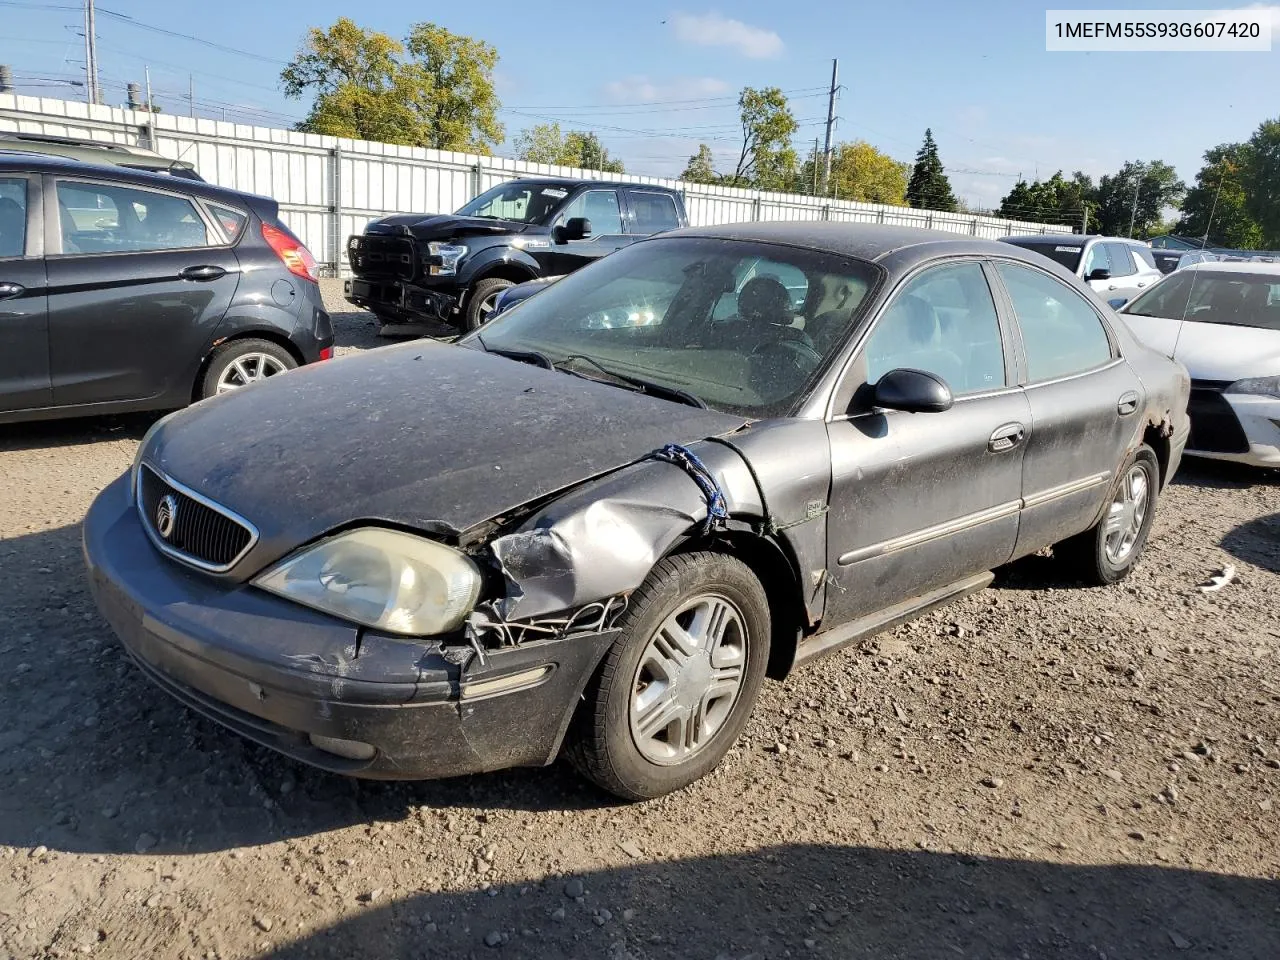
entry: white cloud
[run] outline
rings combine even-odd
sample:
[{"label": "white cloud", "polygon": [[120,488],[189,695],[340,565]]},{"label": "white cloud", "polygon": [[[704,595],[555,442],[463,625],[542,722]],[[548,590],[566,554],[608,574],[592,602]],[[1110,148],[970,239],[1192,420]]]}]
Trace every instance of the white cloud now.
[{"label": "white cloud", "polygon": [[1261,3],[1253,3],[1237,9],[1248,12],[1270,11],[1270,15],[1273,44],[1280,43],[1280,5]]},{"label": "white cloud", "polygon": [[725,94],[732,89],[728,83],[720,79],[709,77],[677,78],[665,81],[652,80],[644,75],[633,75],[606,83],[603,91],[609,99],[621,103],[645,103],[662,100],[710,98]]},{"label": "white cloud", "polygon": [[766,59],[781,56],[785,44],[776,32],[744,23],[738,20],[727,18],[715,12],[700,15],[677,13],[672,18],[677,40],[701,46],[724,46],[731,47],[744,56],[755,59]]}]

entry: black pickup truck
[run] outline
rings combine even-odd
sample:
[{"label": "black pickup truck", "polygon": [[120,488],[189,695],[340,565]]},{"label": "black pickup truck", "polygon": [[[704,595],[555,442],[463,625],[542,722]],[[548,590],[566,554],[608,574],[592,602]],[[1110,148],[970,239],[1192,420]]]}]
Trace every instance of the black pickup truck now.
[{"label": "black pickup truck", "polygon": [[350,236],[347,253],[354,277],[345,284],[346,300],[372,311],[383,325],[440,320],[470,331],[481,325],[505,289],[528,280],[565,274],[645,236],[688,225],[682,195],[670,189],[634,183],[540,178],[507,181],[481,194],[451,215],[398,214],[370,222],[362,235]]}]

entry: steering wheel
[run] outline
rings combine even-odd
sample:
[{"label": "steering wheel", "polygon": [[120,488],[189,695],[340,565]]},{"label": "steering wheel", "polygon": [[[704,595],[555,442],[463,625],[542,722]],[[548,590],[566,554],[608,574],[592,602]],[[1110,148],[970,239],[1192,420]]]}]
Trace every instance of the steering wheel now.
[{"label": "steering wheel", "polygon": [[789,394],[799,387],[822,362],[822,355],[816,350],[810,337],[802,331],[794,328],[783,328],[779,335],[757,345],[750,353],[751,364],[757,381],[782,389],[783,393]]}]

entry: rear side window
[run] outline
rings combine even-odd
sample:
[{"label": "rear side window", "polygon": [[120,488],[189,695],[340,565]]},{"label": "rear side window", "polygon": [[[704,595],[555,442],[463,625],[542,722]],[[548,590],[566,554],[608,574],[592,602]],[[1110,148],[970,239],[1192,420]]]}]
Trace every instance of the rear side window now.
[{"label": "rear side window", "polygon": [[1028,366],[1029,379],[1033,382],[1048,380],[1080,373],[1105,364],[1113,358],[1111,344],[1102,321],[1084,297],[1052,277],[1026,267],[1000,262],[998,269],[1011,299],[1023,337]]},{"label": "rear side window", "polygon": [[27,208],[27,182],[25,178],[0,178],[0,258],[8,258],[21,257],[25,251]]},{"label": "rear side window", "polygon": [[1132,251],[1147,267],[1154,269],[1158,268],[1151,250],[1145,247],[1132,247]]},{"label": "rear side window", "polygon": [[187,198],[119,185],[58,181],[56,191],[64,254],[94,254],[155,251],[209,246],[210,242],[206,226],[193,203]]},{"label": "rear side window", "polygon": [[1132,248],[1125,244],[1115,243],[1105,245],[1110,248],[1111,269],[1112,277],[1124,277],[1134,275],[1137,271],[1132,254]]},{"label": "rear side window", "polygon": [[219,204],[209,203],[208,208],[226,235],[229,243],[235,243],[239,238],[247,222],[248,218],[246,214],[236,209]]},{"label": "rear side window", "polygon": [[636,232],[642,234],[652,234],[680,227],[674,198],[668,194],[652,192],[630,191],[629,197],[635,217]]}]

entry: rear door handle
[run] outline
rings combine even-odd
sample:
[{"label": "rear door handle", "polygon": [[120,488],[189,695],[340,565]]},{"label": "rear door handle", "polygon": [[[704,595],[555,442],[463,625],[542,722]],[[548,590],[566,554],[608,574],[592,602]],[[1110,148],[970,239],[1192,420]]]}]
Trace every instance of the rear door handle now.
[{"label": "rear door handle", "polygon": [[206,282],[218,279],[226,275],[227,270],[219,266],[213,265],[199,265],[187,267],[180,272],[179,276],[184,279],[200,282]]},{"label": "rear door handle", "polygon": [[991,436],[988,443],[989,452],[999,453],[1008,451],[1019,445],[1025,437],[1025,429],[1023,424],[1016,422],[1012,422],[998,427]]},{"label": "rear door handle", "polygon": [[9,282],[0,282],[0,300],[7,299],[12,299],[20,296],[25,292],[25,288],[20,284]]},{"label": "rear door handle", "polygon": [[1117,405],[1117,411],[1122,416],[1126,416],[1136,411],[1138,405],[1139,397],[1137,391],[1127,391],[1118,398]]}]

